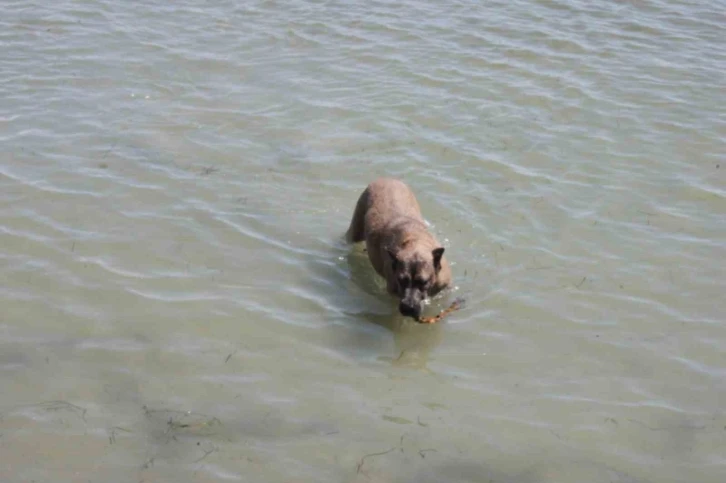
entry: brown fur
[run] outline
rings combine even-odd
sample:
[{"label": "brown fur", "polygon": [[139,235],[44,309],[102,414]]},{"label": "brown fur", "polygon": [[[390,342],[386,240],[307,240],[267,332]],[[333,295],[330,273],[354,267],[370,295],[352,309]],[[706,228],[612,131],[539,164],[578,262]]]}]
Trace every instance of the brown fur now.
[{"label": "brown fur", "polygon": [[444,249],[428,229],[424,222],[419,205],[411,189],[401,181],[387,178],[380,178],[371,183],[361,195],[358,201],[346,236],[349,242],[365,241],[369,258],[375,270],[386,280],[388,293],[400,297],[400,313],[418,318],[424,299],[436,294],[451,284],[451,271],[448,263],[443,255]]}]

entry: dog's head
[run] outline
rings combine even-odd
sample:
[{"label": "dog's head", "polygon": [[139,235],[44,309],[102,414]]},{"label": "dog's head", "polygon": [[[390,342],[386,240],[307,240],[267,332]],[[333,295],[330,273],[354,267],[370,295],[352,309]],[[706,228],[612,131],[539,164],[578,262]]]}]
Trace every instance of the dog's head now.
[{"label": "dog's head", "polygon": [[391,259],[392,270],[395,280],[398,295],[400,299],[399,310],[402,315],[418,318],[422,310],[424,301],[430,294],[434,293],[437,286],[437,277],[441,267],[441,261],[444,251],[442,246],[429,251],[419,250],[413,251],[395,252],[389,249],[388,253]]}]

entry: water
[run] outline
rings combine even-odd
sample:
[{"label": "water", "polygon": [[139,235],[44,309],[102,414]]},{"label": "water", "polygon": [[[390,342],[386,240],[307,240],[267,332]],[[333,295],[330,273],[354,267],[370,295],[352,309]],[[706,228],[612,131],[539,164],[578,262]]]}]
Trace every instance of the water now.
[{"label": "water", "polygon": [[[0,308],[0,481],[507,482],[723,482],[726,478],[726,174],[726,4],[722,1],[583,2],[578,0],[497,2],[314,2],[310,1],[130,2],[80,0],[36,3],[3,1],[0,19]],[[469,304],[438,326],[420,326],[399,317],[361,252],[342,243],[357,196],[378,175],[399,176],[411,185],[454,267],[456,290]]]}]

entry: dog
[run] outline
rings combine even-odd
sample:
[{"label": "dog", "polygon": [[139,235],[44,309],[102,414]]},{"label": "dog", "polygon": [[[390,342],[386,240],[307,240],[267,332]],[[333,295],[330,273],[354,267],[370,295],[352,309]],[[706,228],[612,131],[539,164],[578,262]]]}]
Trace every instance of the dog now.
[{"label": "dog", "polygon": [[376,272],[385,279],[388,292],[399,299],[399,311],[403,316],[419,318],[426,299],[433,296],[452,284],[451,268],[444,256],[445,249],[429,231],[422,217],[419,205],[411,189],[403,181],[387,178],[380,178],[369,184],[358,199],[346,238],[351,243],[365,241],[369,259]]}]

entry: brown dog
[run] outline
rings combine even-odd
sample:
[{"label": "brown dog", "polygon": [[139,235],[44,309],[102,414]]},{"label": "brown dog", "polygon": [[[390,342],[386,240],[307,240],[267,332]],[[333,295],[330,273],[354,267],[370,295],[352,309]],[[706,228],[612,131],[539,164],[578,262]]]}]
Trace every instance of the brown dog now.
[{"label": "brown dog", "polygon": [[400,299],[399,310],[402,315],[419,318],[425,299],[438,293],[451,284],[451,273],[449,265],[443,256],[444,249],[429,231],[422,217],[419,205],[411,189],[402,182],[394,179],[380,178],[369,184],[358,200],[352,220],[346,236],[349,242],[359,242],[365,240],[369,259],[374,268],[387,282],[387,291]]}]

